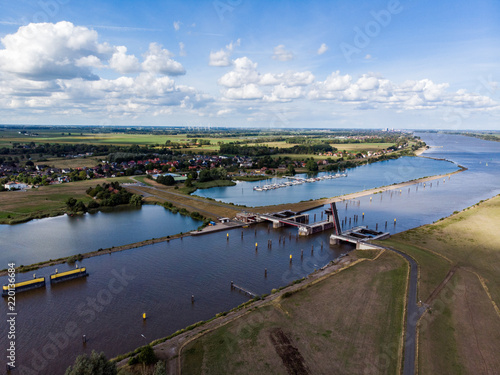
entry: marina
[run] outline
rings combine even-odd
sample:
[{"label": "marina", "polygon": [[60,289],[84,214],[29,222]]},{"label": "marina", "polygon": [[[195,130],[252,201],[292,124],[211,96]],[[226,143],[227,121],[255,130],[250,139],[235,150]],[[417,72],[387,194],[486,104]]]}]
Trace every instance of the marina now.
[{"label": "marina", "polygon": [[284,182],[280,183],[268,184],[261,186],[257,186],[253,187],[253,191],[262,191],[273,190],[281,188],[290,187],[304,184],[305,183],[312,183],[325,180],[329,180],[338,178],[343,177],[347,177],[346,173],[341,174],[337,173],[338,174],[332,175],[328,174],[323,176],[306,178],[301,177],[287,176],[282,177],[291,181]]},{"label": "marina", "polygon": [[[246,227],[222,231],[200,236],[191,236],[125,251],[84,259],[81,266],[92,270],[92,279],[78,278],[69,283],[60,283],[57,287],[37,288],[28,293],[20,293],[15,303],[25,318],[18,320],[19,340],[19,360],[33,368],[32,358],[43,358],[44,367],[37,370],[39,374],[56,374],[71,363],[76,355],[94,350],[105,351],[108,358],[132,350],[146,343],[142,335],[149,341],[166,336],[195,322],[212,318],[215,314],[231,309],[253,297],[242,293],[231,293],[229,286],[230,281],[253,294],[261,295],[299,279],[355,248],[356,244],[342,241],[336,245],[330,242],[334,228],[307,236],[299,236],[297,226],[285,225],[274,228],[270,221],[251,223],[259,218],[255,214]],[[498,173],[500,144],[464,137],[433,134],[423,140],[431,144],[447,144],[447,148],[429,150],[428,155],[455,160],[470,169],[443,180],[425,184],[416,183],[403,190],[394,189],[336,203],[340,222],[336,225],[345,233],[351,228],[364,227],[351,233],[361,235],[372,235],[369,231],[395,233],[435,221],[499,193],[500,178]],[[37,240],[26,245],[26,229],[14,232],[9,242],[23,244],[38,256],[45,247],[58,246],[67,248],[78,245],[79,239],[47,239],[38,234]],[[72,324],[89,339],[84,346],[81,341],[81,335],[62,349],[56,348],[58,355],[49,360],[43,357],[42,349],[54,345],[49,336],[63,334],[66,324]],[[394,169],[388,169],[377,184],[391,185],[396,179],[414,175],[413,171],[400,168],[402,164],[394,164]],[[129,227],[116,225],[106,227],[111,242],[128,233]],[[47,219],[45,230],[63,235],[65,229],[55,219]],[[58,269],[58,273],[74,270],[74,266],[59,265],[44,268],[38,271],[48,275]],[[299,214],[322,219],[329,206],[323,206]],[[303,184],[292,190],[328,185],[324,184]],[[156,223],[168,227],[170,218],[156,219]],[[335,184],[351,180],[355,173],[350,171],[348,178],[335,181]],[[303,192],[297,201],[313,195]],[[6,314],[7,304],[2,304],[2,313]],[[356,191],[364,190],[362,181]],[[145,311],[148,317],[146,321],[141,318]],[[196,296],[195,303],[190,302],[192,295]],[[71,221],[76,227],[81,222]],[[283,192],[275,191],[261,196]],[[6,284],[6,276],[0,282]],[[467,154],[464,149],[474,150]],[[135,304],[129,303],[132,296]]]}]

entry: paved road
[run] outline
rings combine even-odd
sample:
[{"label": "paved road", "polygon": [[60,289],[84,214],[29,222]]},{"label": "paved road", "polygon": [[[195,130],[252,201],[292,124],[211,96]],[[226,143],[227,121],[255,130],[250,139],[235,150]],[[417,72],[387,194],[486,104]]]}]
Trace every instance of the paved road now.
[{"label": "paved road", "polygon": [[425,311],[426,307],[419,307],[417,303],[418,266],[418,265],[414,259],[408,255],[395,249],[388,247],[384,247],[385,249],[396,253],[404,257],[409,262],[410,266],[409,288],[407,300],[407,309],[406,330],[404,346],[404,354],[403,375],[414,375],[415,371],[417,322]]}]

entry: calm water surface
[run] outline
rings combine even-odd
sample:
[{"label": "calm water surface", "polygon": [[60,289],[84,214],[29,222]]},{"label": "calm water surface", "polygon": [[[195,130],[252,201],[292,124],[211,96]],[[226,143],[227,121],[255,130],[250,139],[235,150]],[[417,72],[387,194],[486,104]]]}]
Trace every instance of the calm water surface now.
[{"label": "calm water surface", "polygon": [[101,248],[106,248],[179,233],[193,230],[200,226],[201,222],[179,214],[174,214],[160,206],[145,205],[140,208],[121,208],[110,211],[71,217],[66,215],[57,217],[40,219],[16,225],[0,225],[0,269],[6,268],[5,263],[13,261],[19,265],[25,265],[87,252],[95,251]]},{"label": "calm water surface", "polygon": [[[328,246],[328,233],[295,240],[296,228],[268,229],[268,224],[261,224],[254,228],[232,230],[227,241],[225,232],[196,237],[190,237],[113,254],[87,259],[82,264],[91,272],[88,278],[18,295],[18,360],[26,366],[39,368],[38,374],[61,374],[80,352],[103,351],[110,357],[169,334],[194,322],[211,317],[218,312],[227,310],[245,301],[247,297],[230,290],[230,280],[258,294],[268,293],[273,289],[308,274],[338,256],[350,248]],[[467,137],[433,134],[420,135],[433,148],[424,155],[452,160],[469,168],[467,171],[430,183],[413,185],[409,188],[372,195],[338,204],[341,219],[350,218],[359,214],[359,223],[384,230],[387,221],[387,230],[393,233],[431,222],[500,193],[500,144]],[[413,175],[411,164],[406,163],[395,169],[382,171],[381,181],[389,175]],[[78,334],[71,338],[63,333],[68,323],[75,325]],[[323,207],[310,212],[311,220],[320,220]],[[1,326],[1,346],[5,348],[5,324]],[[432,169],[422,171],[424,176],[444,172]],[[55,267],[48,267],[37,272],[47,276]],[[284,195],[300,186],[276,190]],[[81,334],[86,334],[89,340],[85,347],[81,341]],[[267,249],[267,239],[273,239],[273,249]],[[6,304],[2,303],[0,313],[6,315]],[[146,322],[141,321],[143,311],[149,316]],[[286,238],[285,244],[279,244],[279,235]],[[452,163],[442,162],[444,166],[456,168]],[[359,185],[357,190],[367,189],[366,185]],[[293,264],[289,263],[289,254],[293,254]],[[268,278],[264,277],[264,268],[268,268]],[[19,279],[27,279],[30,275],[19,275]],[[190,300],[193,293],[196,300],[193,305]],[[57,266],[61,272],[68,266]],[[126,234],[116,230],[117,236]],[[351,171],[346,181],[356,172]],[[260,245],[255,252],[255,241]],[[0,278],[0,283],[5,283],[5,278]],[[304,258],[299,256],[304,249]],[[120,278],[115,273],[126,275]]]},{"label": "calm water surface", "polygon": [[[281,183],[289,180],[282,178],[275,178],[267,180],[252,182],[238,182],[236,186],[211,188],[209,189],[197,190],[195,194],[204,197],[212,198],[221,201],[244,205],[251,207],[298,202],[303,200],[316,199],[337,196],[364,190],[393,184],[433,175],[445,174],[456,171],[458,167],[453,163],[446,161],[414,157],[404,157],[397,159],[378,162],[346,170],[349,177],[326,180],[283,188],[264,191],[254,191],[253,187],[259,185]],[[333,173],[322,172],[313,176],[320,176]],[[308,177],[304,173],[296,177]]]}]

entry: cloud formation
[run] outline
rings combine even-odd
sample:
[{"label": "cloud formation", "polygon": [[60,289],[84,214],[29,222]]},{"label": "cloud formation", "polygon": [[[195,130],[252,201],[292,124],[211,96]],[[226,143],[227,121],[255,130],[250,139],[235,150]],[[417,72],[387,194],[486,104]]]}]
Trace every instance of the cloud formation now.
[{"label": "cloud formation", "polygon": [[[212,98],[197,91],[194,87],[177,85],[171,77],[186,74],[185,68],[181,64],[173,59],[173,54],[156,43],[150,43],[148,49],[140,59],[129,53],[126,46],[113,46],[98,41],[98,33],[85,27],[75,26],[69,22],[60,22],[55,24],[49,23],[30,24],[19,28],[16,33],[7,35],[1,39],[4,48],[0,50],[0,109],[29,109],[40,114],[45,112],[65,114],[73,114],[98,112],[107,113],[113,116],[134,116],[140,113],[150,112],[155,107],[154,113],[166,113],[163,107],[176,107],[183,110],[188,110],[206,105],[211,102]],[[102,79],[95,70],[109,71],[123,75],[113,79]]]},{"label": "cloud formation", "polygon": [[292,52],[286,50],[284,45],[279,45],[275,47],[274,46],[272,59],[279,61],[287,61],[291,60],[295,57],[294,56]]},{"label": "cloud formation", "polygon": [[80,78],[90,80],[99,79],[96,75],[92,73],[91,67],[100,65],[102,59],[106,59],[112,51],[112,47],[105,43],[98,43],[98,32],[82,27],[75,26],[69,22],[60,22],[56,24],[46,23],[31,24],[20,27],[16,33],[6,35],[1,41],[5,48],[0,50],[0,70],[24,78],[35,80],[47,80],[60,78],[65,79]]},{"label": "cloud formation", "polygon": [[328,47],[325,43],[322,43],[318,50],[317,49],[317,54],[320,55],[324,54],[329,48]]},{"label": "cloud formation", "polygon": [[[240,43],[239,39],[219,50],[210,52],[209,66],[230,67],[216,79],[209,77],[209,82],[217,82],[218,93],[208,95],[197,89],[200,75],[190,84],[190,77],[183,65],[175,59],[173,53],[153,41],[142,47],[145,52],[137,56],[124,45],[113,45],[100,41],[97,31],[68,22],[31,24],[20,27],[17,31],[2,37],[0,51],[0,113],[4,119],[6,113],[17,120],[19,112],[37,119],[44,115],[77,115],[81,118],[107,117],[140,119],[152,116],[174,116],[180,114],[199,117],[236,116],[257,121],[284,113],[299,117],[315,113],[351,113],[355,110],[383,109],[393,113],[405,111],[459,111],[466,114],[477,112],[498,113],[500,105],[488,95],[496,90],[496,82],[488,82],[475,92],[463,89],[451,89],[448,83],[422,79],[396,82],[377,74],[367,72],[356,76],[338,70],[316,73],[306,69],[284,70],[280,61],[292,60],[294,55],[281,44],[274,48],[273,60],[264,61],[266,69],[262,72],[253,57],[246,56],[232,57]],[[329,49],[324,42],[316,52],[320,55]],[[186,46],[179,41],[179,55],[184,56]]]},{"label": "cloud formation", "polygon": [[234,47],[240,46],[240,38],[234,43],[232,42],[225,47],[225,48],[215,52],[210,52],[209,59],[209,65],[212,66],[223,67],[230,66],[231,62],[230,58],[233,51]]}]

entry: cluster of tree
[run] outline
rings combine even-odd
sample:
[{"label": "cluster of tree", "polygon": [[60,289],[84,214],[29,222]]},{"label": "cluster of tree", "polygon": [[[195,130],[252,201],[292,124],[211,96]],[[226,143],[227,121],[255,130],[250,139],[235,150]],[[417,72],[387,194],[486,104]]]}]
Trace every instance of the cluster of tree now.
[{"label": "cluster of tree", "polygon": [[235,143],[226,143],[220,145],[220,154],[238,155],[251,157],[271,155],[276,154],[311,154],[337,151],[337,150],[327,143],[321,143],[297,145],[289,148],[271,148],[265,145],[245,146],[241,146]]},{"label": "cluster of tree", "polygon": [[[9,181],[16,181],[25,183],[31,185],[47,185],[49,184],[48,180],[47,182],[48,176],[44,175],[44,176],[37,175],[33,176],[27,173],[23,172],[22,172],[15,176],[8,176],[1,180],[2,184],[4,184],[8,182]],[[52,175],[53,178],[57,177],[57,175],[53,174],[55,175]]]},{"label": "cluster of tree", "polygon": [[140,195],[129,193],[115,181],[111,183],[106,183],[102,185],[98,184],[95,188],[89,187],[86,191],[87,194],[95,199],[90,201],[86,206],[83,200],[76,200],[75,198],[71,197],[66,200],[66,205],[67,211],[71,213],[86,212],[91,209],[96,209],[100,207],[111,206],[116,206],[122,204],[129,204],[134,206],[138,206],[142,205],[142,198]]},{"label": "cluster of tree", "polygon": [[222,143],[219,150],[220,154],[238,155],[245,156],[249,156],[251,157],[260,156],[275,154],[277,149],[272,149],[268,147],[263,145],[249,146],[241,146],[235,143]]},{"label": "cluster of tree", "polygon": [[135,155],[172,154],[172,151],[166,147],[157,148],[153,145],[146,146],[134,145],[127,146],[109,145],[81,144],[65,144],[53,143],[35,144],[33,141],[28,143],[13,143],[11,147],[0,147],[0,155],[32,155],[36,154],[50,156],[61,157],[71,155],[90,153],[94,155],[108,155],[118,153],[126,153]]},{"label": "cluster of tree", "polygon": [[220,168],[206,169],[200,171],[199,176],[199,181],[202,182],[206,182],[214,180],[225,180],[228,178],[227,171],[225,168],[219,167]]},{"label": "cluster of tree", "polygon": [[[122,204],[130,204],[136,206],[140,206],[142,203],[142,199],[140,195],[130,193],[125,189],[116,181],[109,183],[105,183],[101,185],[98,184],[95,188],[89,187],[86,192],[90,196],[100,201],[99,206],[116,206]],[[97,208],[95,207],[89,207],[92,208]],[[91,201],[89,205],[92,203]]]},{"label": "cluster of tree", "polygon": [[319,169],[317,162],[313,159],[315,158],[309,158],[306,163],[306,167],[309,172],[317,172]]},{"label": "cluster of tree", "polygon": [[156,180],[159,183],[168,186],[173,186],[175,183],[175,179],[170,175],[159,175]]},{"label": "cluster of tree", "polygon": [[338,150],[327,143],[317,143],[315,144],[310,144],[296,145],[290,148],[285,148],[281,149],[281,153],[294,154],[312,154],[329,152],[333,152]]},{"label": "cluster of tree", "polygon": [[[131,373],[126,370],[117,370],[116,364],[108,360],[103,353],[98,353],[93,350],[90,356],[84,354],[77,357],[73,366],[68,367],[64,375],[128,375]],[[148,366],[151,369],[146,373],[154,375],[167,375],[166,367],[164,361],[158,361],[153,349],[149,344],[141,349],[140,353],[129,360],[129,364],[140,364],[144,366]],[[144,367],[143,371],[147,369]]]}]

